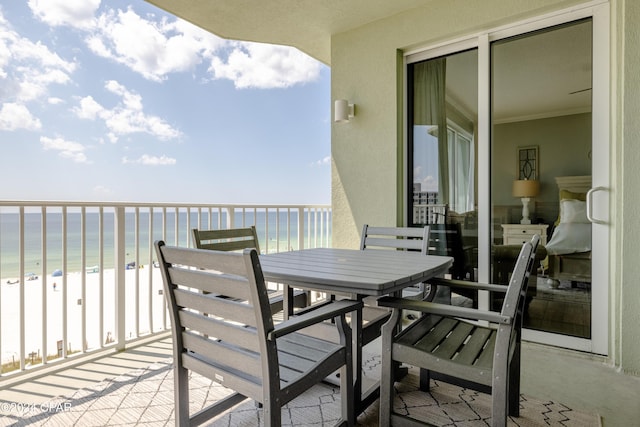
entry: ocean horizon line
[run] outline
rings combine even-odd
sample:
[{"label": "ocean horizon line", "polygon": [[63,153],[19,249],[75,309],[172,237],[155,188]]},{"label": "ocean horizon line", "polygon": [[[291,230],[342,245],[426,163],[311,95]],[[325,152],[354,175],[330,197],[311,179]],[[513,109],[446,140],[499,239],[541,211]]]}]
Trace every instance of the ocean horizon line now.
[{"label": "ocean horizon line", "polygon": [[[82,215],[78,212],[68,213],[65,221],[66,238],[63,243],[63,218],[59,212],[46,213],[46,272],[42,272],[43,258],[42,237],[43,219],[41,213],[25,213],[23,226],[24,234],[24,247],[20,249],[19,214],[2,212],[0,216],[0,278],[19,277],[21,254],[24,254],[24,272],[42,274],[63,268],[63,252],[66,251],[67,270],[80,271],[82,267],[82,255],[84,250],[84,266],[100,265],[112,266],[115,261],[115,219],[113,213],[104,213],[102,219],[96,211]],[[149,253],[155,262],[155,253],[150,245],[161,239],[170,244],[187,247],[191,244],[191,228],[227,228],[228,220],[227,215],[218,216],[218,212],[214,211],[211,216],[190,212],[169,213],[165,216],[157,211],[153,213],[150,231],[150,212],[141,212],[137,215],[128,211],[125,216],[125,262],[139,261],[149,263]],[[288,215],[270,212],[252,211],[236,212],[233,224],[236,228],[255,225],[261,247],[264,251],[299,249],[298,211],[292,212]],[[324,226],[322,240],[330,240],[331,212],[321,219],[312,212],[305,212],[303,220],[303,248],[310,244],[309,231],[312,240],[316,237],[313,231],[321,232],[316,223],[321,220]],[[100,235],[100,226],[103,231]]]}]

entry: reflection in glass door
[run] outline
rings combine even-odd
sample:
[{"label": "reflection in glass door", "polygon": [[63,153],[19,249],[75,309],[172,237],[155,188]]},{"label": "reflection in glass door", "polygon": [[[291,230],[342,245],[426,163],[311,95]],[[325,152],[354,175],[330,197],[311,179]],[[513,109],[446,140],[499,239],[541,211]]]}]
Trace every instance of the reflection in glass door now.
[{"label": "reflection in glass door", "polygon": [[[407,68],[409,99],[409,145],[409,196],[408,223],[413,226],[430,225],[430,253],[453,256],[454,263],[450,273],[453,278],[470,280],[476,277],[478,262],[478,229],[476,195],[477,191],[477,140],[476,136],[478,82],[477,78],[478,60],[477,48],[449,55],[413,62]],[[477,299],[468,303],[477,303]]]},{"label": "reflection in glass door", "polygon": [[[491,46],[491,160],[492,276],[494,281],[506,284],[520,245],[534,234],[540,234],[542,246],[538,253],[538,272],[530,281],[524,327],[528,329],[587,339],[592,338],[592,286],[591,273],[592,225],[587,218],[586,198],[592,182],[592,19],[579,21],[493,42]],[[492,299],[491,304],[495,306],[500,302]]]},{"label": "reflection in glass door", "polygon": [[[441,238],[431,253],[447,253],[455,258],[452,276],[506,284],[521,242],[537,232],[544,239],[529,295],[522,339],[602,354],[608,353],[609,247],[610,130],[609,91],[610,12],[608,2],[592,6],[588,5],[509,25],[452,43],[406,54],[407,111],[407,223],[414,225],[429,224],[441,235],[446,231],[463,238],[451,241]],[[500,306],[497,297],[482,292],[469,302],[483,309]]]}]

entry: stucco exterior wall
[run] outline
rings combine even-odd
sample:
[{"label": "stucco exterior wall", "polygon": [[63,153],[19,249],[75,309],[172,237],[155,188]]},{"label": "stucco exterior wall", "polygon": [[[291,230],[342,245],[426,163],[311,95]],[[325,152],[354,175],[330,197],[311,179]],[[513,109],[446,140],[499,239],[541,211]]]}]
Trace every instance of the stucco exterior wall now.
[{"label": "stucco exterior wall", "polygon": [[[397,56],[402,50],[431,45],[502,25],[564,9],[584,2],[561,0],[487,0],[480,2],[457,0],[437,0],[420,9],[388,18],[345,33],[335,34],[332,39],[332,100],[344,98],[356,104],[356,118],[349,123],[337,123],[332,126],[332,158],[333,245],[337,247],[357,247],[362,224],[397,225],[402,223],[403,173],[402,131],[404,124],[401,110],[403,95],[402,68]],[[611,197],[616,226],[611,245],[613,257],[610,308],[610,345],[609,360],[626,372],[640,374],[640,264],[636,259],[640,249],[640,198],[637,193],[640,184],[640,125],[635,117],[640,109],[640,29],[640,2],[628,0],[611,0],[612,28],[612,59],[618,62],[611,68],[612,90],[612,183],[615,190]]]},{"label": "stucco exterior wall", "polygon": [[614,309],[619,310],[620,325],[615,325],[617,344],[619,348],[619,362],[623,370],[640,376],[640,264],[638,257],[640,250],[640,124],[637,119],[640,107],[640,2],[627,0],[618,4],[619,24],[617,28],[618,45],[622,46],[621,58],[618,62],[618,76],[615,81],[619,88],[617,104],[621,108],[614,118],[615,130],[619,138],[617,146],[620,157],[612,169],[621,183],[618,194],[614,195],[618,212],[617,219],[619,223],[617,239],[619,251],[616,255],[616,268],[621,271],[620,280],[616,284],[620,299],[615,301]]}]

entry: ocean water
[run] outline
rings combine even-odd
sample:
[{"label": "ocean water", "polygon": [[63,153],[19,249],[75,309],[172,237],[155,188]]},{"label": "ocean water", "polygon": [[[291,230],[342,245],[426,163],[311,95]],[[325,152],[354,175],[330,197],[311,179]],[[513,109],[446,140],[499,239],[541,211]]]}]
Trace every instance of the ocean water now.
[{"label": "ocean water", "polygon": [[[188,246],[191,239],[190,228],[225,228],[228,221],[226,212],[202,212],[199,224],[197,212],[184,212],[167,211],[163,224],[162,212],[154,212],[151,231],[149,225],[150,213],[141,210],[137,216],[138,234],[136,238],[136,212],[125,212],[125,247],[127,263],[135,260],[137,240],[140,264],[148,264],[150,243],[161,238],[171,245]],[[103,242],[103,268],[114,268],[114,213],[105,210],[102,217],[103,235],[99,234],[100,213],[87,211],[84,216],[85,241],[82,241],[83,215],[79,212],[68,211],[66,219],[66,238],[67,272],[81,271],[81,252],[84,244],[87,268],[98,265],[100,258],[100,238]],[[50,274],[54,270],[63,268],[63,216],[61,211],[47,211],[45,223],[46,229],[46,271],[43,273],[42,235],[42,213],[24,213],[24,272],[39,275]],[[279,217],[275,210],[235,211],[234,227],[256,225],[262,252],[269,252],[298,249],[298,211],[292,209],[290,213],[281,210]],[[0,213],[0,277],[4,279],[19,277],[20,246],[19,223],[20,218],[17,213]],[[331,212],[304,212],[304,247],[329,246],[326,236],[330,236]],[[324,221],[323,234],[320,241],[320,225]],[[318,241],[313,233],[317,226]],[[311,226],[311,241],[307,238]]]}]

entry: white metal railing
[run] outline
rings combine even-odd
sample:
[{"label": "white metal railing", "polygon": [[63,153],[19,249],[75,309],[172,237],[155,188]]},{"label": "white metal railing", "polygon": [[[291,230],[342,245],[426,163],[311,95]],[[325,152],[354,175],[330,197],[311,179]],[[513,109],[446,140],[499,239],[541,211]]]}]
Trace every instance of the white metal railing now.
[{"label": "white metal railing", "polygon": [[441,204],[430,203],[426,204],[413,204],[413,224],[444,224],[446,221],[448,210],[448,204]]},{"label": "white metal railing", "polygon": [[0,339],[1,377],[16,376],[53,364],[64,363],[102,349],[122,350],[130,342],[164,332],[169,328],[162,289],[162,280],[157,266],[153,244],[155,240],[161,239],[172,245],[192,247],[191,228],[218,229],[255,225],[263,252],[273,252],[331,245],[331,208],[327,205],[253,205],[122,203],[27,201],[0,201]]}]

